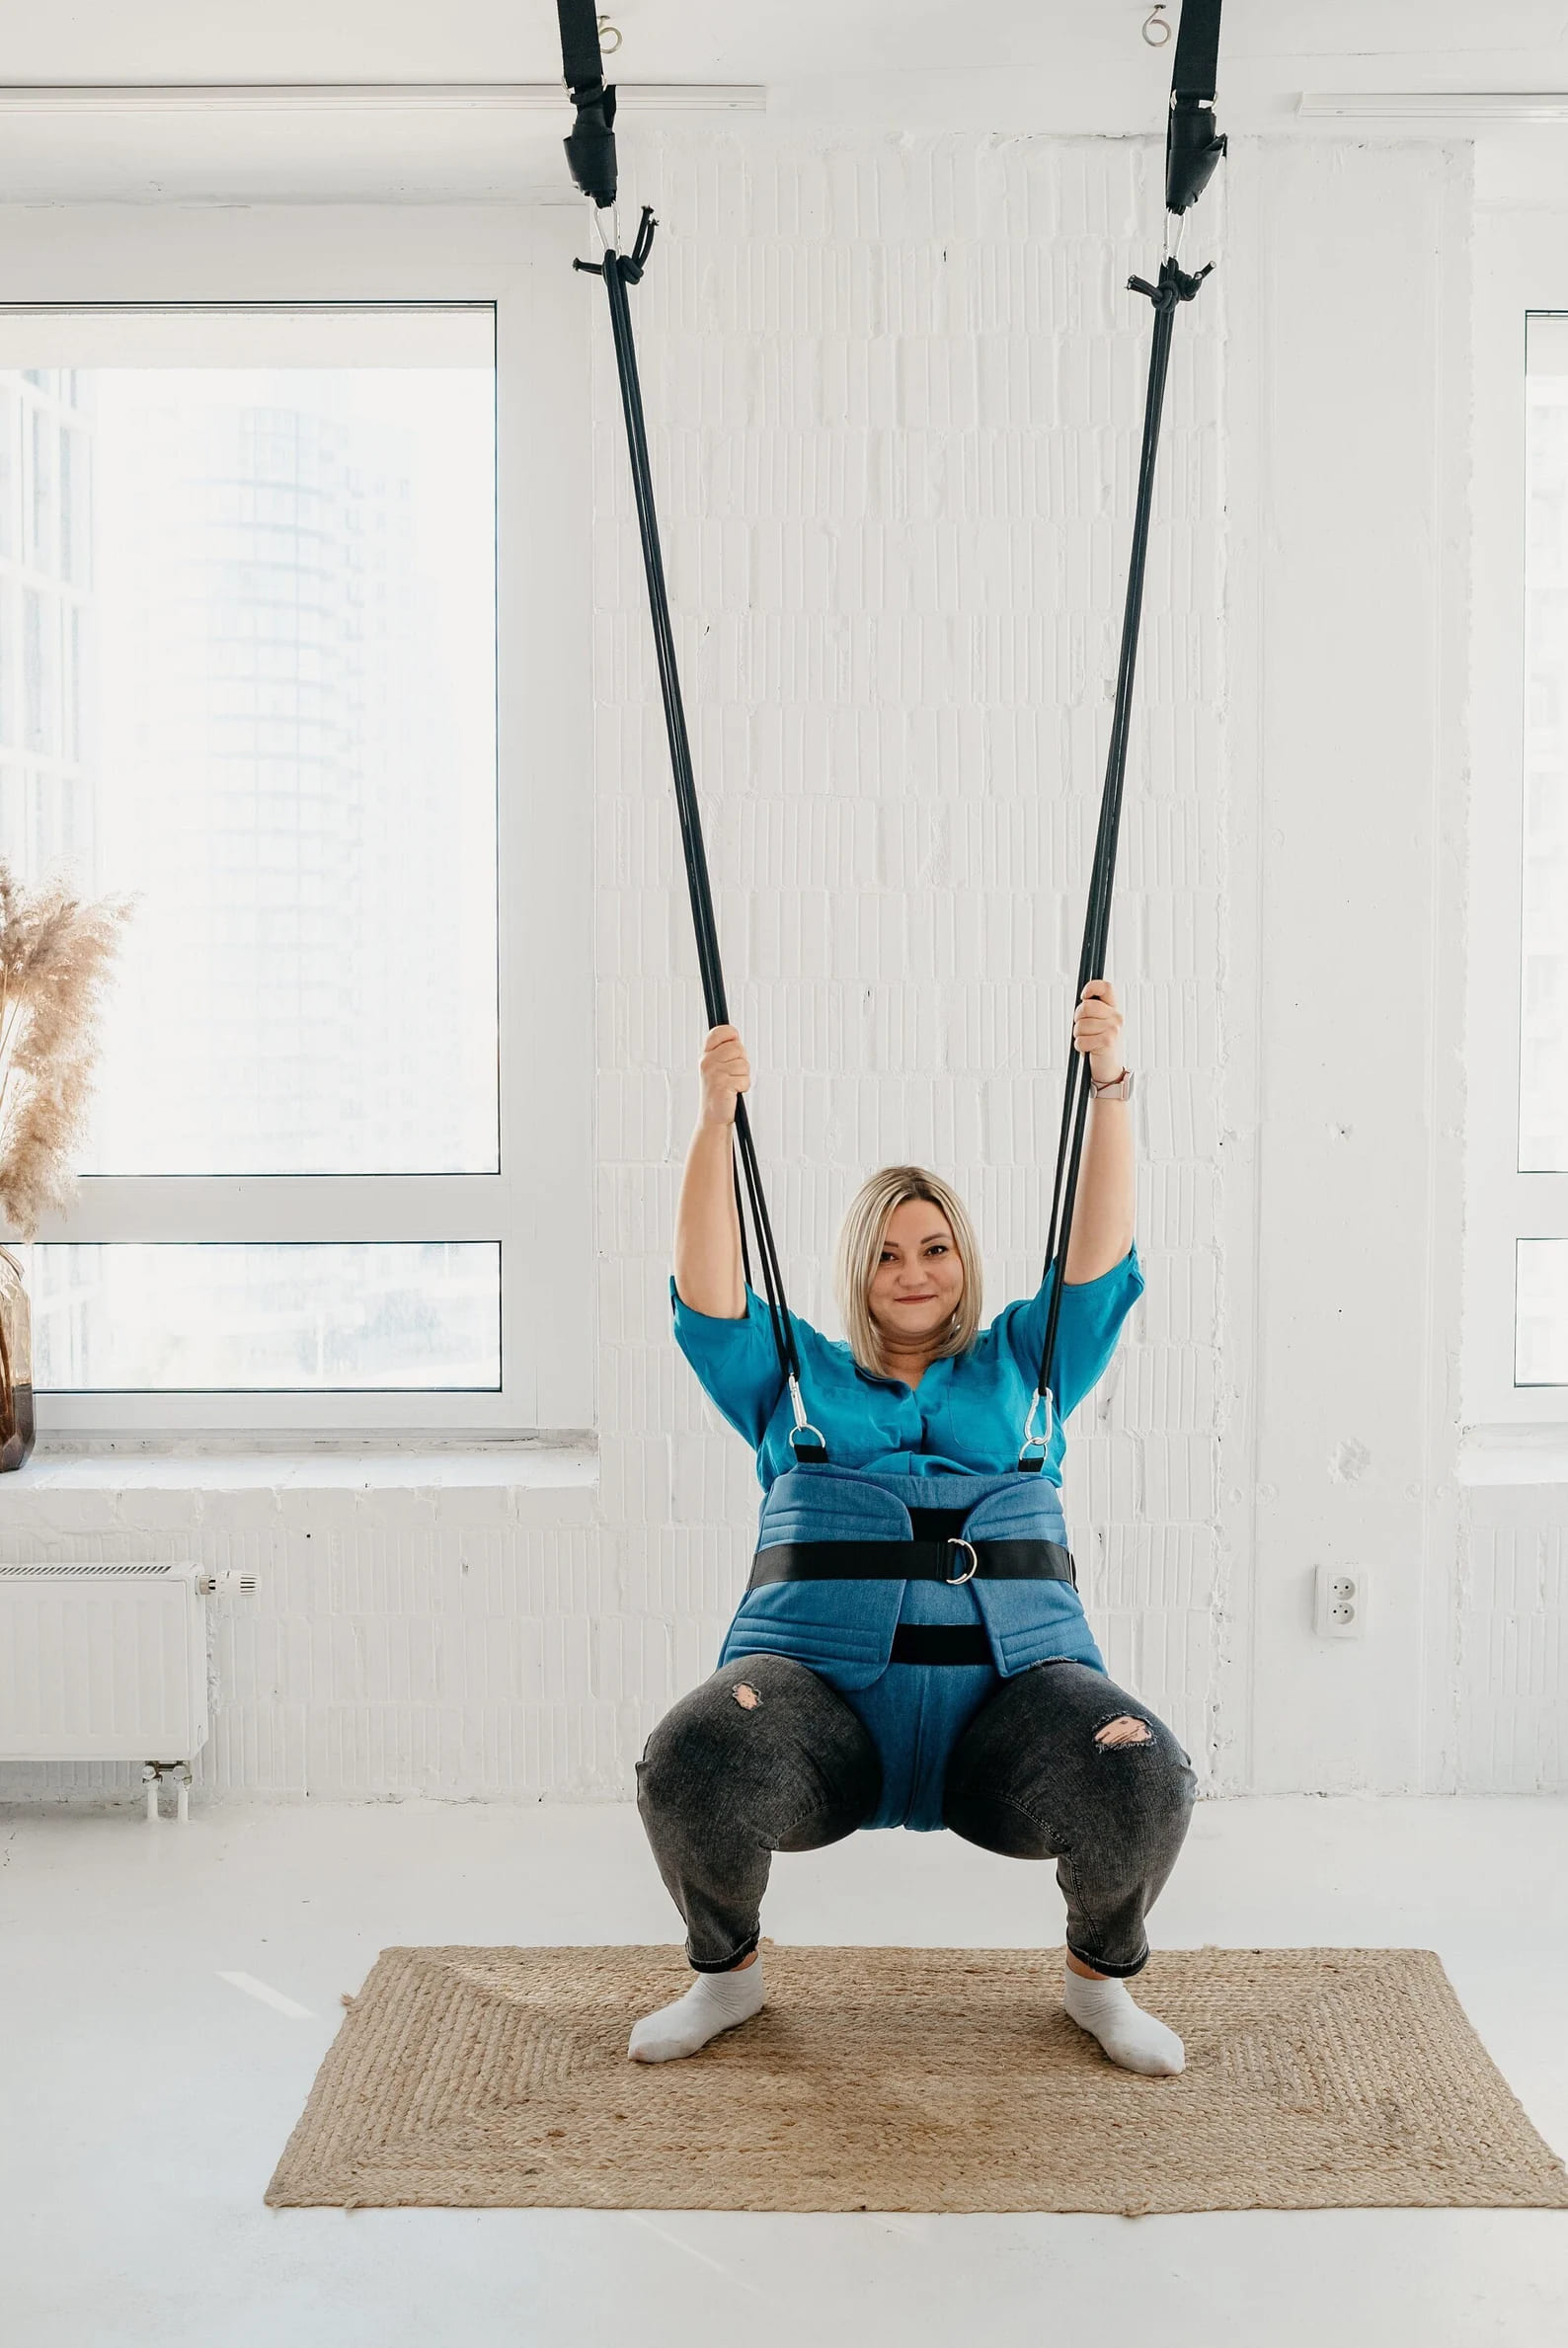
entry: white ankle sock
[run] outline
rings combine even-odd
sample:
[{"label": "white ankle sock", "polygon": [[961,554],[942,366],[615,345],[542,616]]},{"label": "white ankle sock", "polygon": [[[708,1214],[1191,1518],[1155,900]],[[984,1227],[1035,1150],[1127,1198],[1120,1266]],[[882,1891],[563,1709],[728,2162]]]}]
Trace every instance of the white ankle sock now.
[{"label": "white ankle sock", "polygon": [[628,2049],[630,2060],[650,2063],[678,2059],[695,2053],[713,2037],[751,2018],[765,2002],[761,1955],[751,1965],[720,1973],[698,1973],[692,1985],[679,1998],[640,2019],[633,2028]]},{"label": "white ankle sock", "polygon": [[1121,1978],[1086,1979],[1063,1962],[1063,2005],[1070,2019],[1097,2039],[1110,2060],[1124,2068],[1148,2075],[1168,2075],[1180,2073],[1184,2066],[1184,2048],[1179,2035],[1137,2005]]}]

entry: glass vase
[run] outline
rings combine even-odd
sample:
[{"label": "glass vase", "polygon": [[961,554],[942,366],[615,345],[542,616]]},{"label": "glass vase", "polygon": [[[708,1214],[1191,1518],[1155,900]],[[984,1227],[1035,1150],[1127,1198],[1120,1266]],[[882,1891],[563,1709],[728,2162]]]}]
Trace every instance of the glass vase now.
[{"label": "glass vase", "polygon": [[35,1428],[30,1305],[21,1262],[0,1246],[0,1473],[21,1468],[34,1448]]}]

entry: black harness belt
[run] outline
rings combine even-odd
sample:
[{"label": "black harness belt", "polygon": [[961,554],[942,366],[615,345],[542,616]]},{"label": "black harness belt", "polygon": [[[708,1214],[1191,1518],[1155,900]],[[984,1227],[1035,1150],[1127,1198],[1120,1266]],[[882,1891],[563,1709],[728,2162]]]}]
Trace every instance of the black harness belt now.
[{"label": "black harness belt", "polygon": [[755,1552],[747,1588],[804,1580],[919,1580],[957,1585],[978,1577],[990,1580],[1055,1579],[1076,1585],[1072,1554],[1062,1545],[1038,1539],[966,1541],[956,1535],[945,1541],[816,1541],[774,1544]]}]

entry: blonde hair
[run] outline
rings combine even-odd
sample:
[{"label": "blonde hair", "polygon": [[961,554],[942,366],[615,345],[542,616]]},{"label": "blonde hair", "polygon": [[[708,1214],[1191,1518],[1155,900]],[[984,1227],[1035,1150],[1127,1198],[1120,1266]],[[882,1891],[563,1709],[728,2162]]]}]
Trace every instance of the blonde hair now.
[{"label": "blonde hair", "polygon": [[982,1302],[983,1275],[976,1232],[962,1201],[942,1178],[916,1165],[886,1166],[868,1178],[848,1208],[839,1231],[833,1266],[834,1292],[850,1349],[858,1365],[876,1375],[890,1375],[868,1298],[891,1217],[901,1205],[917,1199],[940,1209],[951,1229],[965,1279],[960,1300],[934,1359],[961,1354],[972,1345],[978,1333]]}]

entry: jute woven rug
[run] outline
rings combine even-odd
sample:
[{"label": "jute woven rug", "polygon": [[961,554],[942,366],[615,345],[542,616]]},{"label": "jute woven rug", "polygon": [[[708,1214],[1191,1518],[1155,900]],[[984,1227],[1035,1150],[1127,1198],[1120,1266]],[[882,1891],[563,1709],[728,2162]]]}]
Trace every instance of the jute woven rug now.
[{"label": "jute woven rug", "polygon": [[1188,2068],[1173,2079],[1122,2073],[1058,2010],[1060,1951],[784,1947],[766,1944],[770,2001],[762,2014],[689,2060],[648,2068],[625,2059],[631,2021],[690,1982],[680,1951],[670,1947],[393,1948],[382,1952],[330,2049],[265,2197],[273,2205],[850,2211],[1147,2213],[1364,2206],[1568,2207],[1568,2172],[1535,2133],[1472,2031],[1435,1953],[1421,1949],[1204,1949],[1155,1953],[1135,1994],[1184,2036]]}]

